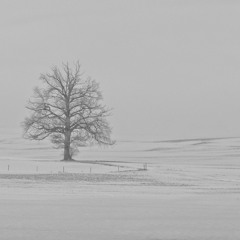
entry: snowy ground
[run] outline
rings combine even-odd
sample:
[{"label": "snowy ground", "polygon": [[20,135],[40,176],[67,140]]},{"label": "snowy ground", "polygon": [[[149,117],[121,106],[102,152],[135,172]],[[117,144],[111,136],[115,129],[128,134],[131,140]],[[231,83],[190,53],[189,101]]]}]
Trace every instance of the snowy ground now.
[{"label": "snowy ground", "polygon": [[64,163],[60,161],[61,157],[59,151],[52,149],[49,143],[31,143],[8,133],[0,136],[0,239],[59,239],[149,239],[153,240],[194,239],[240,239],[239,225],[240,217],[240,138],[185,140],[163,142],[159,141],[120,141],[112,148],[83,148],[77,158],[79,162]]}]

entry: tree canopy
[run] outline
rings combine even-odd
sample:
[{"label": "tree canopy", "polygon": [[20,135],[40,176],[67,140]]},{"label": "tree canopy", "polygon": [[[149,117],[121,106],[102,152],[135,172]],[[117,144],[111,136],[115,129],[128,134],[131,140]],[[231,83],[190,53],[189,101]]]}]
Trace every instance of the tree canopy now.
[{"label": "tree canopy", "polygon": [[52,143],[58,148],[64,148],[64,160],[72,160],[72,156],[77,151],[79,147],[94,143],[108,145],[113,143],[110,136],[111,130],[107,118],[112,111],[102,104],[102,94],[99,88],[99,83],[89,77],[84,77],[80,70],[81,68],[78,61],[72,68],[68,64],[63,64],[61,70],[56,66],[52,68],[50,73],[41,74],[40,79],[43,83],[43,87],[35,87],[33,96],[29,101],[26,107],[30,112],[30,116],[25,119],[23,123],[25,137],[34,140],[42,140],[50,137]]}]

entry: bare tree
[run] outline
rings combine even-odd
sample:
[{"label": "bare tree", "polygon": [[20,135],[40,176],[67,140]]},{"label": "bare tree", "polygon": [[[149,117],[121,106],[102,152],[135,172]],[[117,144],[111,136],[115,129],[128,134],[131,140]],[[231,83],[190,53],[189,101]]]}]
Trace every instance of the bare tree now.
[{"label": "bare tree", "polygon": [[111,131],[107,118],[111,112],[102,103],[102,95],[99,89],[99,84],[94,80],[89,77],[84,79],[80,71],[80,65],[78,61],[72,69],[68,64],[63,64],[62,71],[57,67],[53,67],[51,73],[41,74],[40,78],[44,84],[42,88],[36,87],[34,90],[34,95],[27,105],[27,109],[29,109],[32,114],[23,121],[24,132],[24,136],[29,139],[36,140],[42,140],[49,137],[54,145],[58,148],[64,148],[64,161],[72,160],[72,157],[79,147],[94,143],[108,145],[113,143],[110,137]]}]

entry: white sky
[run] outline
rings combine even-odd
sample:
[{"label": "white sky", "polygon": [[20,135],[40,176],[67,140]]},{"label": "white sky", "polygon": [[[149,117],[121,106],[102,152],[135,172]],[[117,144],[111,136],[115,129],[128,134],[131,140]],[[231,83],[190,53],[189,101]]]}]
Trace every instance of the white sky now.
[{"label": "white sky", "polygon": [[1,112],[0,125],[6,128],[13,127],[19,127],[26,115],[25,104],[32,93],[32,88],[40,84],[39,77],[40,73],[48,72],[53,65],[58,65],[66,61],[73,62],[79,59],[86,74],[91,76],[99,82],[107,105],[114,108],[113,117],[110,119],[115,139],[123,138],[140,139],[147,138],[162,139],[231,136],[240,136],[240,1],[228,0],[196,0],[118,0],[84,0],[28,0],[0,0],[0,82],[0,104]]}]

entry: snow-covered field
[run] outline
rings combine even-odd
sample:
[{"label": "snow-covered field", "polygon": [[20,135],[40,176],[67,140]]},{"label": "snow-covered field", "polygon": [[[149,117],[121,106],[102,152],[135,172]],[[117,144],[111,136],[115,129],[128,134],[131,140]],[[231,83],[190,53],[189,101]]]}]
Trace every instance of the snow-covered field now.
[{"label": "snow-covered field", "polygon": [[14,133],[1,133],[0,143],[0,239],[52,239],[149,239],[153,240],[194,239],[240,239],[240,233],[239,227],[240,217],[240,138],[210,139],[166,141],[118,141],[114,147],[102,148],[90,147],[81,149],[80,154],[74,158],[80,161],[68,163],[61,162],[61,152],[51,148],[51,144],[47,142],[36,143],[27,141]]}]

